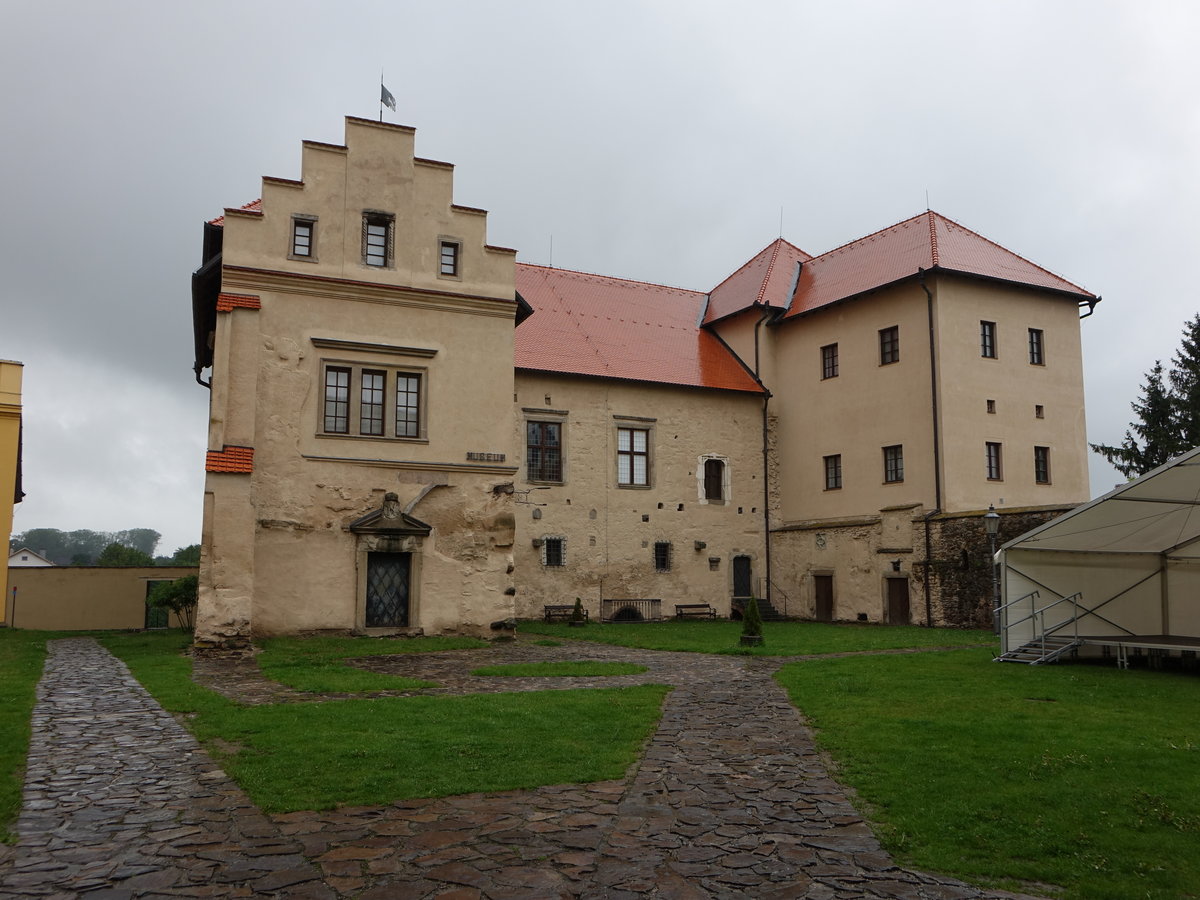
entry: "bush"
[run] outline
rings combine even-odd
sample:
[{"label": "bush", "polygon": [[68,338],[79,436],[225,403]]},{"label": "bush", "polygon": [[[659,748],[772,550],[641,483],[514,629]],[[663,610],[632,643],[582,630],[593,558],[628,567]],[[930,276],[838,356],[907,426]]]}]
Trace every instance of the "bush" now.
[{"label": "bush", "polygon": [[152,589],[146,601],[149,606],[156,608],[165,608],[175,613],[184,631],[194,630],[195,611],[198,597],[198,575],[189,575],[173,581],[159,583]]},{"label": "bush", "polygon": [[761,615],[755,598],[752,597],[747,600],[743,613],[743,624],[742,635],[750,637],[761,637],[763,633]]}]

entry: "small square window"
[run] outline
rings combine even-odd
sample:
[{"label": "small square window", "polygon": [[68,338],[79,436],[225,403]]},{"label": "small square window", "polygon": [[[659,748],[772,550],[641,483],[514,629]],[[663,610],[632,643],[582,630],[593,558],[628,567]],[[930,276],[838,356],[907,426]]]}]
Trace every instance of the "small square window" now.
[{"label": "small square window", "polygon": [[842,488],[842,466],[840,453],[823,457],[825,482],[825,490],[834,490]]},{"label": "small square window", "polygon": [[443,240],[440,245],[439,273],[444,276],[459,276],[460,243],[456,242]]},{"label": "small square window", "polygon": [[1033,365],[1044,365],[1044,334],[1043,330],[1030,328],[1028,331],[1029,339],[1029,362]]},{"label": "small square window", "polygon": [[654,560],[656,572],[667,572],[671,570],[672,543],[664,541],[659,541],[654,543]]},{"label": "small square window", "polygon": [[884,466],[884,483],[899,483],[904,481],[903,449],[902,445],[894,445],[883,448]]},{"label": "small square window", "polygon": [[1034,459],[1035,481],[1038,484],[1050,484],[1050,448],[1042,446],[1034,446]]},{"label": "small square window", "polygon": [[996,481],[1002,480],[1002,471],[1001,444],[996,442],[985,442],[986,469],[988,480]]},{"label": "small square window", "polygon": [[896,363],[900,360],[899,341],[899,330],[897,325],[879,331],[880,361],[881,365]]},{"label": "small square window", "polygon": [[980,321],[981,356],[985,358],[997,358],[996,327],[996,323],[988,321]]},{"label": "small square window", "polygon": [[388,214],[378,213],[365,213],[363,217],[363,259],[365,264],[372,267],[388,267],[392,265],[393,225],[394,217]]},{"label": "small square window", "polygon": [[293,218],[292,223],[291,256],[303,259],[312,259],[315,254],[315,220],[307,218]]},{"label": "small square window", "polygon": [[996,414],[996,401],[993,399],[986,399],[986,410],[988,414]]},{"label": "small square window", "polygon": [[1044,412],[1044,406],[1040,404],[1035,404],[1035,417],[1041,419],[1045,417]]},{"label": "small square window", "polygon": [[822,379],[827,379],[837,377],[839,373],[839,363],[838,344],[835,343],[821,347]]}]

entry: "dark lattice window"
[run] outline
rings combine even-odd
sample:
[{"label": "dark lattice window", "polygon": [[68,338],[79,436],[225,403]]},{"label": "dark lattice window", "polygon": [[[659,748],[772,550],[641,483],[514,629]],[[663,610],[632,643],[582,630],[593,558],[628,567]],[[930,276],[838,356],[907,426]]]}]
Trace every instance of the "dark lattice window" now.
[{"label": "dark lattice window", "polygon": [[361,374],[360,397],[360,415],[359,430],[362,435],[380,436],[384,435],[384,411],[386,376],[384,371],[364,369]]},{"label": "dark lattice window", "polygon": [[351,370],[347,368],[329,366],[325,372],[324,427],[325,432],[345,434],[349,432],[349,407]]},{"label": "dark lattice window", "polygon": [[986,467],[987,477],[990,480],[997,481],[1002,479],[1002,463],[1001,444],[996,442],[985,442]]},{"label": "dark lattice window", "polygon": [[656,571],[663,572],[671,571],[671,559],[672,543],[664,541],[659,541],[654,543],[654,559]]},{"label": "dark lattice window", "polygon": [[987,358],[997,358],[997,342],[996,323],[988,321],[980,321],[981,356]]},{"label": "dark lattice window", "polygon": [[880,365],[889,364],[898,362],[900,357],[899,344],[899,326],[893,326],[879,331],[880,354]]},{"label": "dark lattice window", "polygon": [[526,452],[528,480],[559,482],[563,481],[561,434],[561,422],[539,422],[531,421],[527,423],[527,441]]},{"label": "dark lattice window", "polygon": [[904,476],[903,449],[902,445],[894,445],[883,448],[884,466],[884,483],[896,483],[903,482]]},{"label": "dark lattice window", "polygon": [[840,489],[842,486],[842,463],[840,454],[824,456],[825,490],[831,490]]},{"label": "dark lattice window", "polygon": [[835,343],[821,347],[822,378],[827,379],[837,377],[839,373],[839,361],[838,344]]},{"label": "dark lattice window", "polygon": [[1029,363],[1035,365],[1044,365],[1044,334],[1043,330],[1030,328],[1028,331],[1029,337]]},{"label": "dark lattice window", "polygon": [[1050,484],[1050,448],[1042,446],[1034,446],[1034,460],[1035,482],[1038,484]]},{"label": "dark lattice window", "polygon": [[547,537],[543,539],[542,552],[542,559],[543,565],[547,566],[560,567],[565,565],[565,538],[559,537]]},{"label": "dark lattice window", "polygon": [[420,376],[415,374],[398,373],[396,381],[396,436],[401,437],[418,437],[420,433]]}]

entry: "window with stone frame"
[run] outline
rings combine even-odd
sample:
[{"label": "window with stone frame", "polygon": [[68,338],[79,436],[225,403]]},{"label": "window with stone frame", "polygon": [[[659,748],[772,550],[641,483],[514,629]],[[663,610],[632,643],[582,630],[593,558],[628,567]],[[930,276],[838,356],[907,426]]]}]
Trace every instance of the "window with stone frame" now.
[{"label": "window with stone frame", "polygon": [[654,543],[654,560],[656,572],[667,572],[671,570],[672,564],[672,544],[668,541],[658,541]]},{"label": "window with stone frame", "polygon": [[292,220],[291,246],[289,256],[294,259],[309,260],[314,260],[316,251],[316,217],[295,216]]},{"label": "window with stone frame", "polygon": [[388,213],[376,212],[364,212],[362,223],[362,246],[363,262],[369,267],[390,268],[394,261],[393,249],[394,235],[394,216]]},{"label": "window with stone frame", "polygon": [[725,460],[714,458],[704,459],[703,479],[704,495],[703,499],[711,503],[719,503],[724,502],[724,485],[726,465]]},{"label": "window with stone frame", "polygon": [[324,393],[317,432],[324,434],[381,439],[421,439],[425,438],[424,403],[425,380],[423,372],[403,367],[329,362],[323,364]]},{"label": "window with stone frame", "polygon": [[439,243],[439,272],[440,276],[456,277],[460,275],[460,264],[461,244],[457,241],[443,239]]},{"label": "window with stone frame", "polygon": [[561,567],[566,565],[566,538],[562,536],[546,536],[542,538],[541,553],[541,562],[544,567]]},{"label": "window with stone frame", "polygon": [[527,480],[558,483],[563,483],[562,422],[553,422],[530,420],[526,422],[526,450]]}]

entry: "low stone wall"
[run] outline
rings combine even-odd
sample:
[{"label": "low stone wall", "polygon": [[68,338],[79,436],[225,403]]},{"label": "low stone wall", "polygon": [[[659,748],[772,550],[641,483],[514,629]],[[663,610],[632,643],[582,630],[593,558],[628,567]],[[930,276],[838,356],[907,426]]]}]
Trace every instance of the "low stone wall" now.
[{"label": "low stone wall", "polygon": [[[197,567],[17,567],[9,569],[5,601],[5,621],[11,627],[27,630],[67,631],[72,630],[113,630],[140,629],[146,626],[146,596],[151,582],[169,581],[198,573]],[[180,624],[172,614],[169,624],[175,628]]]}]

